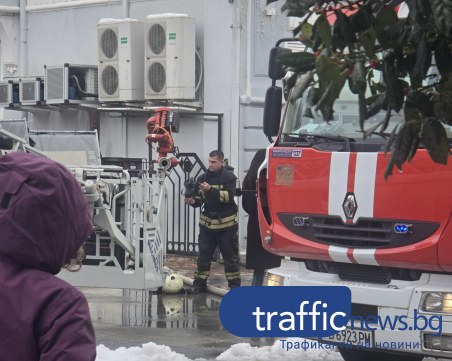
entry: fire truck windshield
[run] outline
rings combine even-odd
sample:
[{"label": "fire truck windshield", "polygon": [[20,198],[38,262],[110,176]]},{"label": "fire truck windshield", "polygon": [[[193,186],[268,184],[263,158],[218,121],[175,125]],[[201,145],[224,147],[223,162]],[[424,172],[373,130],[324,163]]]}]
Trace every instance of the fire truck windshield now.
[{"label": "fire truck windshield", "polygon": [[[334,121],[325,122],[320,111],[306,104],[306,95],[297,99],[289,99],[287,105],[282,133],[287,137],[295,137],[301,135],[341,136],[353,139],[363,138],[363,133],[360,129],[359,121],[358,106],[357,100],[342,99],[338,99],[335,104]],[[365,125],[365,129],[370,129],[383,121],[386,112],[381,112],[375,116],[366,120]],[[395,114],[391,117],[389,125],[385,131],[384,135],[388,135],[398,123],[402,121],[402,116]],[[377,136],[380,131],[380,127],[376,128],[373,137]],[[382,141],[385,142],[382,136]]]}]

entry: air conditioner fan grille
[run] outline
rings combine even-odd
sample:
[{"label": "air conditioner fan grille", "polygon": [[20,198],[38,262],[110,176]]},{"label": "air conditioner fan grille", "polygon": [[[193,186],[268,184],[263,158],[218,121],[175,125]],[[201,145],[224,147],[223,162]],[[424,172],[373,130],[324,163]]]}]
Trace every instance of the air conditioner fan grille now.
[{"label": "air conditioner fan grille", "polygon": [[153,24],[150,28],[148,32],[148,40],[149,46],[151,50],[155,55],[159,55],[164,50],[166,45],[165,34],[165,30],[161,24]]},{"label": "air conditioner fan grille", "polygon": [[101,48],[104,55],[109,59],[113,58],[116,54],[118,49],[118,41],[116,33],[111,29],[107,29],[102,33],[101,40]]},{"label": "air conditioner fan grille", "polygon": [[0,103],[9,103],[9,85],[7,84],[4,84],[0,85]]},{"label": "air conditioner fan grille", "polygon": [[46,81],[48,85],[47,94],[46,100],[55,100],[64,98],[63,92],[64,86],[64,68],[51,68],[47,70],[46,77]]},{"label": "air conditioner fan grille", "polygon": [[149,85],[153,92],[158,93],[159,93],[164,89],[166,81],[166,74],[165,69],[162,64],[158,62],[153,62],[149,68],[148,75],[148,79]]},{"label": "air conditioner fan grille", "polygon": [[36,100],[36,89],[35,84],[34,82],[31,82],[27,83],[22,83],[22,92],[21,97],[22,95],[22,100],[29,100],[31,101]]},{"label": "air conditioner fan grille", "polygon": [[118,73],[116,69],[112,66],[106,66],[102,72],[102,85],[104,90],[108,95],[112,95],[117,91],[119,83]]}]

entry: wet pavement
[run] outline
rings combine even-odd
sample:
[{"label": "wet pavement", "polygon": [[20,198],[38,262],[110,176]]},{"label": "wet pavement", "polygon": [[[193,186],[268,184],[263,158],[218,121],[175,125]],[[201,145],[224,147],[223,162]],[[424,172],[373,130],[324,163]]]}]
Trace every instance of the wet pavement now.
[{"label": "wet pavement", "polygon": [[[170,254],[166,256],[165,266],[175,271],[181,275],[192,279],[195,271],[197,258],[188,256],[176,256]],[[208,281],[208,285],[220,288],[226,290],[229,288],[224,273],[224,267],[220,260],[220,262],[212,262],[210,274]],[[251,285],[252,275],[252,270],[246,270],[242,264],[241,272],[242,285]]]},{"label": "wet pavement", "polygon": [[[98,345],[102,344],[111,349],[123,347],[141,346],[146,343],[153,342],[159,345],[167,345],[173,350],[191,359],[201,358],[212,360],[236,343],[249,343],[253,346],[273,345],[275,339],[249,339],[236,337],[223,328],[219,316],[219,308],[221,297],[210,293],[188,294],[183,291],[177,294],[165,294],[149,291],[120,289],[80,288],[87,298],[96,335]],[[196,266],[196,259],[188,257],[177,257],[169,256],[166,263],[168,267],[184,276],[191,277]],[[227,285],[222,264],[214,263],[211,270],[210,285],[227,290]],[[242,285],[250,285],[252,272],[248,270],[242,270],[243,280]]]},{"label": "wet pavement", "polygon": [[[233,335],[223,328],[219,315],[219,308],[222,297],[211,293],[189,294],[183,291],[177,294],[164,294],[150,291],[123,289],[81,288],[87,298],[94,327],[98,346],[102,344],[112,350],[124,347],[128,348],[152,342],[158,345],[166,345],[174,351],[191,359],[215,360],[215,358],[235,344],[242,343],[247,343],[253,346],[269,346],[274,344],[276,339],[270,338],[241,338]],[[168,256],[166,266],[186,277],[192,277],[196,264],[196,258]],[[214,263],[211,270],[210,285],[226,291],[227,287],[222,264]],[[250,285],[252,275],[251,271],[242,269],[243,286]],[[435,360],[426,357],[425,361]],[[338,354],[336,360],[342,360]],[[311,357],[307,360],[317,359]]]}]

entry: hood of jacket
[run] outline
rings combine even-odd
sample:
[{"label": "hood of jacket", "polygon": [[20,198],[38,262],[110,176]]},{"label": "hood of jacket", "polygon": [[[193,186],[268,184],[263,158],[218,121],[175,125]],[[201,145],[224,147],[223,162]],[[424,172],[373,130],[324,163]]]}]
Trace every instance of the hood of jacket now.
[{"label": "hood of jacket", "polygon": [[78,249],[92,232],[92,215],[87,200],[75,178],[67,168],[60,164],[40,156],[21,152],[16,152],[0,157],[0,258],[10,260],[25,268],[32,268],[55,274],[73,257]]}]

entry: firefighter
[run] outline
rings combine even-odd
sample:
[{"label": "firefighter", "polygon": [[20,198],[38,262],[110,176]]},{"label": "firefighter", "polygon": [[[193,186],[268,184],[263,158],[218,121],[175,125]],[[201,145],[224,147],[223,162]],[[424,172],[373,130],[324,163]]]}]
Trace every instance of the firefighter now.
[{"label": "firefighter", "polygon": [[224,153],[218,149],[209,153],[207,172],[196,179],[200,189],[198,194],[185,198],[185,203],[195,207],[202,207],[199,223],[200,229],[198,242],[199,252],[197,267],[191,292],[197,293],[206,291],[211,264],[217,245],[223,258],[225,273],[229,288],[239,287],[241,283],[239,258],[237,206],[234,200],[236,189],[236,178],[231,167],[224,165]]}]

